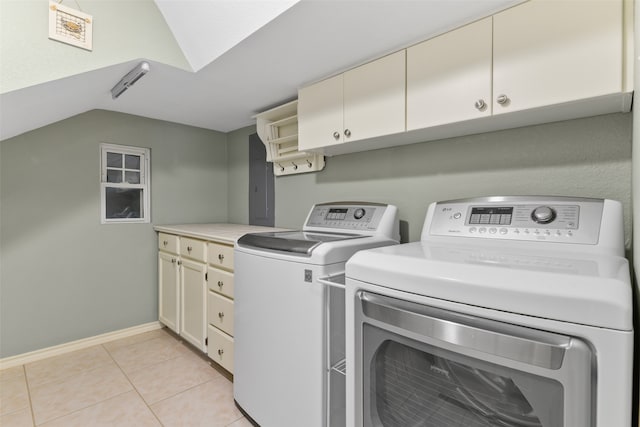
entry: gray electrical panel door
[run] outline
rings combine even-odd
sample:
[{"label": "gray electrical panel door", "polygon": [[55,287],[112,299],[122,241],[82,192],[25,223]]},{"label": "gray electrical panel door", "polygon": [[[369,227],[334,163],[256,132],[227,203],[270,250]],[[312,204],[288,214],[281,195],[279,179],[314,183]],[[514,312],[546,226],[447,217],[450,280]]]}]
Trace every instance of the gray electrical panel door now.
[{"label": "gray electrical panel door", "polygon": [[256,133],[249,136],[249,137],[249,222],[251,225],[268,226],[274,226],[275,222],[274,211],[274,185],[273,164],[266,161],[266,148]]}]

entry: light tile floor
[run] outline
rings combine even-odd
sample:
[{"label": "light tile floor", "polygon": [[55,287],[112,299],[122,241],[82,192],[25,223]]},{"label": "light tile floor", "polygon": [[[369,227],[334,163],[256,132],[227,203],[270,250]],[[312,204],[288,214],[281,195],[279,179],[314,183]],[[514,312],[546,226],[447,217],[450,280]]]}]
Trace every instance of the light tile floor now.
[{"label": "light tile floor", "polygon": [[105,426],[139,427],[148,426],[165,426],[252,427],[250,423],[234,405],[232,383],[212,366],[206,357],[190,347],[174,335],[163,329],[137,335],[13,368],[0,371],[0,427],[40,426],[44,427]]}]

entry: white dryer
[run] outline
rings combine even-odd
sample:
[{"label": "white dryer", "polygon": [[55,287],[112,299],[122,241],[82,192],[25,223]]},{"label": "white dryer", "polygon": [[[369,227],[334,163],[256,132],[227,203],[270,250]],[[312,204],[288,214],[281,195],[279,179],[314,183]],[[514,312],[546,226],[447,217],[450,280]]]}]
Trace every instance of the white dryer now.
[{"label": "white dryer", "polygon": [[420,242],[359,252],[346,265],[347,379],[347,425],[360,426],[572,427],[630,427],[631,416],[633,337],[631,280],[624,249],[621,203],[609,200],[560,197],[492,197],[434,203],[429,207]]},{"label": "white dryer", "polygon": [[237,405],[262,427],[320,427],[345,425],[345,405],[344,276],[345,262],[359,250],[399,243],[399,225],[396,206],[372,203],[339,202],[313,205],[301,231],[290,231],[248,234],[239,239],[234,254],[235,285],[234,296],[234,397]]}]

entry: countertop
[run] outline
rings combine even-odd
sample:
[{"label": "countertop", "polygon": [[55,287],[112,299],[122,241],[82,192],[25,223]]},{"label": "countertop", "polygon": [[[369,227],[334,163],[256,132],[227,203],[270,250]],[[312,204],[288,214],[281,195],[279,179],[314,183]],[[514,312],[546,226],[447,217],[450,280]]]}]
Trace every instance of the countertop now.
[{"label": "countertop", "polygon": [[209,223],[207,224],[188,224],[166,225],[157,225],[153,227],[155,231],[202,239],[221,243],[234,244],[241,237],[245,234],[250,233],[277,231],[285,231],[285,229],[279,228],[227,223]]}]

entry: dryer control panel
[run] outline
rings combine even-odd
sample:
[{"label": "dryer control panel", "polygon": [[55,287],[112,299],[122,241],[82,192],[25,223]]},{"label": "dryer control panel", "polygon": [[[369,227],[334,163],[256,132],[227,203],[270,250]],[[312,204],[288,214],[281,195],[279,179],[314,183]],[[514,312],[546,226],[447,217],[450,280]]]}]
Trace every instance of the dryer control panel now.
[{"label": "dryer control panel", "polygon": [[432,204],[423,229],[423,240],[425,229],[432,236],[453,236],[526,241],[540,241],[594,245],[598,243],[603,215],[604,199],[597,199],[562,197],[492,197],[449,201]]}]

